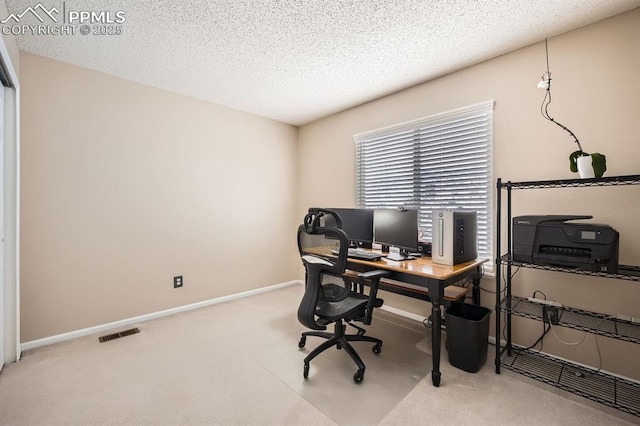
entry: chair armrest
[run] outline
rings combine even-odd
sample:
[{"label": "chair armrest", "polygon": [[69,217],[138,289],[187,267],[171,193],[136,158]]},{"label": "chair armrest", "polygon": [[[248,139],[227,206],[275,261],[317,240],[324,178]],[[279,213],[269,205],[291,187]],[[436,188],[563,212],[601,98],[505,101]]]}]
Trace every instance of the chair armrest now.
[{"label": "chair armrest", "polygon": [[[378,287],[381,278],[391,275],[389,271],[379,270],[373,270],[365,272],[359,274],[359,278],[363,281],[365,280],[369,282],[370,289],[365,320],[364,319],[364,324],[370,325],[372,318],[373,308],[376,307],[377,295]],[[381,307],[381,304],[377,305]]]},{"label": "chair armrest", "polygon": [[378,280],[383,277],[391,275],[389,271],[381,270],[370,270],[372,271],[363,272],[358,274],[360,278],[361,277],[370,280],[377,278]]}]

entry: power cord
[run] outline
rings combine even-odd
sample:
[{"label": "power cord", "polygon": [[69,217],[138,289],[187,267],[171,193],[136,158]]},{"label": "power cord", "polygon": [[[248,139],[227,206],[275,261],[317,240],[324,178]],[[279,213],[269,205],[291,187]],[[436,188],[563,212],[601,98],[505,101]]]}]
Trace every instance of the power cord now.
[{"label": "power cord", "polygon": [[[502,280],[505,286],[501,286],[500,293],[502,297],[506,291],[506,280],[505,275],[503,272]],[[496,295],[496,291],[488,290],[482,287],[479,287],[481,291],[492,294]],[[516,273],[520,270],[520,266],[518,266],[515,272],[511,274],[511,278],[512,280]],[[500,266],[504,269],[504,265]]]},{"label": "power cord", "polygon": [[[432,328],[432,324],[433,326],[431,315],[429,315],[429,316],[423,319],[422,323],[425,328]],[[441,306],[440,312],[441,322],[441,326],[445,324],[444,310],[441,308],[443,308],[441,304]]]},{"label": "power cord", "polygon": [[583,331],[583,334],[582,339],[576,342],[567,342],[560,338],[557,334],[554,327],[553,326],[552,320],[552,316],[551,312],[547,312],[547,319],[548,321],[552,332],[556,338],[558,340],[562,343],[569,346],[575,346],[580,344],[583,343],[586,337],[587,333]]},{"label": "power cord", "polygon": [[[542,351],[543,347],[543,339],[552,327],[545,327],[545,325],[543,322],[543,332],[541,336],[531,345],[527,347],[521,348],[514,348],[520,351],[530,350],[532,349],[540,343],[540,347],[537,351],[538,353]],[[503,336],[504,334],[504,326],[503,328]],[[506,341],[506,336],[505,339]]]},{"label": "power cord", "polygon": [[546,92],[544,97],[540,108],[542,116],[547,120],[557,125],[570,134],[574,139],[579,149],[579,152],[583,152],[581,145],[578,139],[572,131],[565,126],[555,120],[549,113],[548,109],[551,102],[551,83],[552,79],[549,67],[548,42],[546,38],[545,39],[546,60],[547,70],[543,75],[538,87],[544,88]]},{"label": "power cord", "polygon": [[[549,317],[549,327],[545,327],[545,321],[543,321],[543,332],[541,336],[531,345],[527,347],[518,349],[523,350],[528,350],[532,349],[540,343],[540,347],[537,351],[538,353],[542,351],[543,347],[543,339],[546,335],[551,329],[551,322]],[[533,293],[532,297],[535,297],[538,292],[544,297],[544,300],[548,300],[546,294],[536,289]],[[502,331],[503,336],[506,340],[505,332],[506,324],[506,319],[504,320],[505,324]],[[515,273],[511,276],[515,275]],[[506,311],[505,314],[506,317]],[[519,271],[519,266],[518,269]]]},{"label": "power cord", "polygon": [[426,328],[431,328],[432,324],[431,323],[431,319],[429,316],[422,321],[423,326]]},{"label": "power cord", "polygon": [[[595,328],[595,339],[596,349],[598,356],[598,368],[594,371],[590,373],[586,374],[581,371],[575,371],[574,374],[578,377],[588,377],[597,374],[601,371],[603,364],[603,360],[598,338],[599,335],[597,333],[601,325],[605,320],[615,318],[612,316],[606,316],[602,317]],[[583,343],[586,338],[587,332],[584,332],[582,339],[576,342],[567,342],[560,338],[555,331],[555,330],[551,321],[552,315],[549,311],[547,315],[551,331],[552,331],[557,340],[566,345],[575,346]]]},{"label": "power cord", "polygon": [[580,371],[576,371],[574,374],[578,377],[589,377],[597,374],[601,371],[603,364],[603,360],[599,343],[597,331],[599,330],[601,324],[606,320],[611,319],[615,319],[615,316],[606,316],[602,317],[595,329],[596,333],[595,334],[595,343],[599,361],[598,364],[598,368],[594,371],[590,373],[586,374]]},{"label": "power cord", "polygon": [[544,298],[544,300],[547,300],[547,298],[546,294],[541,291],[537,290],[535,290],[532,295],[533,298],[536,298],[536,293],[540,293]]}]

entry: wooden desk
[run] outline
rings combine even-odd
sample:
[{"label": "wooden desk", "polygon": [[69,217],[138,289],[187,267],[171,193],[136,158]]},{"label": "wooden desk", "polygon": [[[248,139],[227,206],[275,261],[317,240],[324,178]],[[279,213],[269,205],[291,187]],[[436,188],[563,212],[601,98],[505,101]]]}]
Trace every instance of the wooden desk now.
[{"label": "wooden desk", "polygon": [[[441,381],[440,364],[441,329],[441,316],[440,307],[444,298],[444,288],[467,277],[472,277],[473,281],[472,297],[475,304],[480,304],[480,294],[479,285],[482,272],[482,264],[488,261],[488,259],[479,259],[452,266],[434,264],[430,258],[425,257],[406,261],[394,261],[383,258],[377,261],[370,261],[351,258],[347,259],[347,268],[360,272],[378,269],[389,271],[391,274],[388,278],[421,287],[426,289],[432,304],[432,358],[433,362],[432,371],[432,382],[434,386],[438,387]],[[421,298],[419,293],[406,292],[402,291],[396,286],[390,286],[381,281],[379,289],[388,291],[424,300],[424,294]]]}]

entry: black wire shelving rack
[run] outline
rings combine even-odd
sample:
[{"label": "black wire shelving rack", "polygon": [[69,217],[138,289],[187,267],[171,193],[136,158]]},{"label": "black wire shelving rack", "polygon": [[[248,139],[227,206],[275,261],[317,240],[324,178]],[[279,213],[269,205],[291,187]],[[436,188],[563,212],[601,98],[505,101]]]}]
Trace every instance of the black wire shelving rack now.
[{"label": "black wire shelving rack", "polygon": [[[581,187],[640,185],[640,175],[628,175],[602,178],[531,181],[516,182],[497,180],[497,214],[496,273],[496,348],[496,374],[502,367],[583,397],[640,417],[640,383],[587,367],[513,344],[511,338],[511,317],[515,316],[544,321],[544,304],[511,294],[511,267],[519,267],[640,282],[640,266],[619,265],[616,273],[586,271],[567,267],[516,262],[512,260],[511,190]],[[640,345],[640,324],[610,315],[563,306],[558,308],[557,324],[552,326],[571,328]],[[506,255],[501,252],[502,190],[507,192],[507,223],[506,232],[507,242]],[[501,313],[505,313],[505,345],[501,345]],[[501,289],[502,266],[506,267],[505,288]]]}]

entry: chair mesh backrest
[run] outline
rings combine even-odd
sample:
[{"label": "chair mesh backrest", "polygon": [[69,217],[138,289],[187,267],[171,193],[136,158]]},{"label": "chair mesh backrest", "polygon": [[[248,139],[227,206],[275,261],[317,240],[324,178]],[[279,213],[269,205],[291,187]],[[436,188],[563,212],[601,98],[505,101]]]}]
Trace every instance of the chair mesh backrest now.
[{"label": "chair mesh backrest", "polygon": [[298,228],[298,245],[300,254],[306,269],[305,292],[298,311],[298,319],[304,325],[313,329],[325,329],[324,325],[318,323],[314,317],[316,309],[319,304],[341,300],[350,293],[350,285],[342,276],[346,266],[346,259],[349,242],[346,234],[340,229],[332,227],[323,227],[319,225],[316,214],[309,213],[305,219],[305,223]]},{"label": "chair mesh backrest", "polygon": [[[315,234],[308,233],[303,230],[299,235],[299,247],[301,256],[312,256],[323,260],[324,262],[320,268],[319,277],[320,292],[319,296],[320,300],[334,301],[343,299],[348,293],[350,289],[342,276],[345,269],[346,261],[341,255],[341,245],[344,240],[337,235],[342,231],[334,228],[323,228]],[[346,248],[342,248],[342,252],[346,252]],[[309,269],[307,266],[307,274],[309,274]]]},{"label": "chair mesh backrest", "polygon": [[[344,272],[346,265],[347,252],[349,244],[348,236],[340,229],[342,221],[339,216],[335,211],[327,209],[310,209],[298,231],[298,246],[301,256],[308,255],[313,255],[333,264],[328,270],[336,273],[340,273]],[[330,226],[325,226],[324,223],[330,223]]]},{"label": "chair mesh backrest", "polygon": [[339,258],[337,254],[340,250],[340,239],[332,235],[333,228],[324,228],[318,231],[323,233],[308,233],[302,225],[299,234],[299,239],[298,243],[301,256],[310,255],[318,257],[334,265],[332,268],[335,272],[341,272],[341,265],[339,265]]}]

